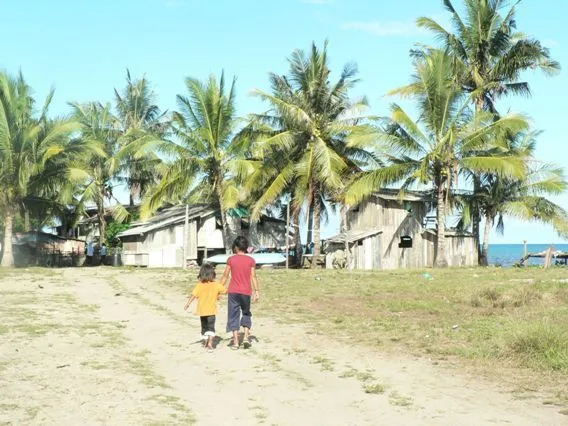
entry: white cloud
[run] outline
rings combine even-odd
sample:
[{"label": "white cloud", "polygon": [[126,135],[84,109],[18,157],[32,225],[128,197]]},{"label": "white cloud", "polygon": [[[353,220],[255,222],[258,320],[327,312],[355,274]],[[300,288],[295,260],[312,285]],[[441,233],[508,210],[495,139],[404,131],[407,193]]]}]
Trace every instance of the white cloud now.
[{"label": "white cloud", "polygon": [[541,41],[541,42],[543,46],[549,48],[553,48],[560,47],[560,43],[556,40],[552,39],[545,39]]},{"label": "white cloud", "polygon": [[426,31],[418,27],[414,21],[389,21],[383,22],[374,20],[372,21],[360,21],[346,22],[341,24],[341,29],[348,30],[354,30],[363,32],[382,37],[393,36],[412,36],[425,34]]},{"label": "white cloud", "polygon": [[312,4],[317,4],[321,5],[334,3],[332,2],[335,0],[299,0],[303,3]]}]

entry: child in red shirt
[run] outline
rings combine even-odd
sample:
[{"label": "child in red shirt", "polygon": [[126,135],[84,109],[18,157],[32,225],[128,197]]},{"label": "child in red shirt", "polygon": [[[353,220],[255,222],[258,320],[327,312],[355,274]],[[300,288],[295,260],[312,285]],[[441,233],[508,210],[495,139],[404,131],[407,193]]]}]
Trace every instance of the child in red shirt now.
[{"label": "child in red shirt", "polygon": [[239,344],[238,333],[242,325],[244,330],[243,346],[246,350],[251,346],[249,335],[252,324],[251,318],[252,314],[250,310],[251,300],[251,295],[254,301],[259,301],[259,282],[256,275],[256,263],[254,259],[246,253],[249,245],[245,237],[240,236],[235,239],[232,248],[234,255],[229,257],[225,270],[221,279],[221,284],[225,286],[229,275],[231,276],[228,288],[228,314],[227,331],[232,332],[233,336],[231,347],[233,349],[239,349]]}]

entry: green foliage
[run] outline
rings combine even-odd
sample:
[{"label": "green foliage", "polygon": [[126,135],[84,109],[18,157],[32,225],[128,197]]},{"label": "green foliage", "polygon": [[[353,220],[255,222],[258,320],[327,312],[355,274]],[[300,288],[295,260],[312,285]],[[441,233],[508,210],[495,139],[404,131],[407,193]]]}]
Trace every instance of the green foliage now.
[{"label": "green foliage", "polygon": [[354,101],[349,100],[349,93],[358,81],[355,77],[358,70],[353,63],[345,66],[337,82],[330,82],[331,72],[328,61],[327,42],[321,50],[313,43],[310,52],[295,50],[288,60],[290,69],[287,75],[270,74],[272,93],[256,90],[254,94],[270,105],[268,113],[252,115],[253,127],[256,133],[255,156],[263,161],[263,166],[251,177],[248,187],[263,188],[253,210],[253,216],[258,217],[263,210],[286,194],[291,194],[293,209],[298,210],[307,205],[307,215],[314,218],[315,255],[319,254],[320,244],[319,228],[321,219],[326,217],[326,198],[335,201],[349,175],[372,156],[367,152],[347,145],[347,137],[356,138],[363,127],[361,113],[367,107],[366,100]]},{"label": "green foliage", "polygon": [[123,223],[115,221],[111,221],[108,225],[106,231],[106,239],[108,247],[121,247],[123,242],[116,236],[120,233],[129,229],[132,226],[128,223]]},{"label": "green foliage", "polygon": [[4,251],[2,266],[13,266],[13,257],[11,249],[12,220],[25,210],[43,210],[42,218],[51,218],[46,212],[47,206],[55,205],[59,197],[57,188],[60,183],[69,178],[69,166],[66,160],[77,149],[71,142],[70,136],[78,128],[77,124],[66,119],[50,120],[47,115],[50,104],[53,97],[53,92],[49,93],[42,107],[38,113],[31,89],[20,72],[16,78],[0,71],[0,208],[4,221]]}]

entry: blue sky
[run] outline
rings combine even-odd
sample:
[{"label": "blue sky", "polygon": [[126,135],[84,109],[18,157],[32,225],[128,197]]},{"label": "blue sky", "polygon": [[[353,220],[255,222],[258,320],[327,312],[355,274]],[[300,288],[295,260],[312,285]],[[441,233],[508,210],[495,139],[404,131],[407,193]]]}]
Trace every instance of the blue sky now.
[{"label": "blue sky", "polygon": [[[153,85],[162,109],[175,110],[175,95],[184,91],[183,79],[187,76],[204,78],[223,69],[228,76],[237,75],[238,111],[240,115],[264,109],[261,103],[248,95],[253,88],[268,89],[267,72],[286,73],[286,57],[296,48],[308,49],[312,40],[319,44],[328,39],[332,69],[339,71],[345,62],[356,61],[362,81],[353,93],[354,97],[367,95],[374,114],[387,114],[387,105],[395,99],[385,97],[386,91],[408,83],[412,70],[408,52],[416,42],[435,43],[430,36],[415,27],[414,22],[418,16],[431,16],[443,23],[449,20],[439,0],[403,0],[396,2],[369,0],[119,0],[86,0],[12,1],[4,0],[0,2],[2,12],[0,68],[15,73],[20,68],[40,98],[53,86],[57,90],[51,113],[66,114],[68,101],[111,101],[114,89],[123,87],[126,67],[135,76],[146,75]],[[512,98],[500,103],[501,109],[527,113],[532,117],[535,127],[544,131],[539,141],[537,152],[539,159],[555,162],[568,169],[564,116],[567,79],[564,70],[559,76],[548,78],[536,73],[527,73],[526,78],[531,83],[533,95],[530,99]],[[524,0],[518,8],[517,21],[520,30],[536,37],[551,49],[553,57],[568,68],[568,29],[565,23],[568,4],[555,3],[554,12],[533,0]],[[550,227],[507,220],[504,237],[494,236],[491,242],[514,243],[527,239],[532,243],[562,242]],[[323,236],[333,235],[339,229],[336,217],[324,229]],[[554,199],[568,209],[568,194]]]}]

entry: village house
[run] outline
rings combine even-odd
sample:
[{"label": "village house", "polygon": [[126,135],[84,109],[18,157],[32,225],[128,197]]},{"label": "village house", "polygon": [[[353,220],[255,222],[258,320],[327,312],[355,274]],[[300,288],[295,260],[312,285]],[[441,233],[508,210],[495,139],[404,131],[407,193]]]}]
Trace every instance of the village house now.
[{"label": "village house", "polygon": [[[388,269],[433,267],[436,251],[436,221],[433,213],[435,202],[431,192],[421,191],[407,191],[401,196],[398,190],[384,189],[374,194],[370,199],[351,209],[346,213],[348,234],[341,233],[326,240],[326,268],[341,267],[345,262],[345,242],[349,244],[351,268],[358,269]],[[473,236],[471,234],[448,229],[446,233],[446,247],[448,266],[477,266],[477,253]]]},{"label": "village house", "polygon": [[[216,254],[225,253],[219,208],[208,204],[194,204],[188,206],[186,227],[186,206],[182,205],[164,209],[148,220],[134,223],[131,228],[117,235],[122,242],[122,264],[127,265],[153,267],[181,267],[184,261],[184,247],[185,246],[185,262],[195,261],[199,263],[205,258]],[[286,244],[286,223],[282,220],[264,216],[256,223],[251,223],[245,209],[232,209],[227,216],[232,236],[241,235],[246,236],[254,247],[269,250],[282,250]],[[184,245],[184,235],[188,236]]]},{"label": "village house", "polygon": [[84,241],[72,238],[65,238],[53,234],[37,231],[29,231],[31,232],[15,233],[13,236],[13,245],[14,261],[16,266],[30,266],[34,265],[41,266],[77,266],[81,264],[84,259],[84,251],[85,245]]}]

